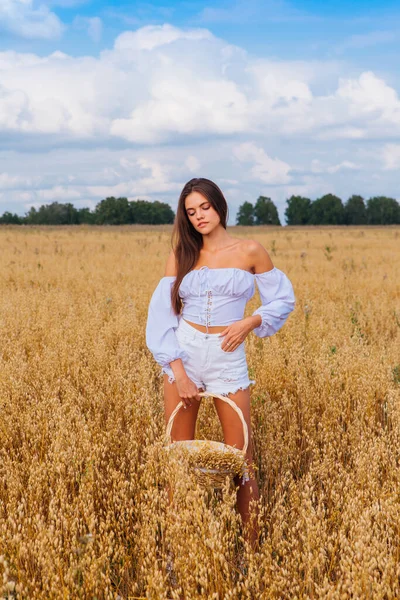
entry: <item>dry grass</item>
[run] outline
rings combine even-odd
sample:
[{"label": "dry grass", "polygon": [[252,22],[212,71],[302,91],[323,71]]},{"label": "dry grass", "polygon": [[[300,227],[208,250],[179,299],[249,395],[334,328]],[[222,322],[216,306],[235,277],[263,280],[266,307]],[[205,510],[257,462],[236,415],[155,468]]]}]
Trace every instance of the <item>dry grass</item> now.
[{"label": "dry grass", "polygon": [[[219,499],[180,482],[178,471],[162,459],[161,444],[165,430],[160,370],[145,346],[145,322],[149,298],[163,272],[171,227],[46,228],[4,227],[0,229],[1,282],[0,345],[0,585],[4,597],[29,599],[180,598],[180,585],[185,599],[316,598],[343,599],[357,598],[390,599],[400,597],[400,296],[400,228],[243,228],[233,234],[260,240],[270,251],[273,262],[290,276],[296,290],[297,306],[283,330],[267,341],[250,334],[246,341],[250,375],[258,381],[251,391],[254,454],[261,495],[262,548],[257,556],[244,544],[232,490]],[[222,441],[221,429],[211,405],[204,400],[199,419],[199,435]],[[165,568],[168,551],[174,554],[177,589],[171,589]],[[174,510],[169,510],[165,482],[177,479]],[[243,545],[249,568],[243,572],[235,568],[235,553]],[[258,294],[247,305],[246,315],[258,307]]]}]

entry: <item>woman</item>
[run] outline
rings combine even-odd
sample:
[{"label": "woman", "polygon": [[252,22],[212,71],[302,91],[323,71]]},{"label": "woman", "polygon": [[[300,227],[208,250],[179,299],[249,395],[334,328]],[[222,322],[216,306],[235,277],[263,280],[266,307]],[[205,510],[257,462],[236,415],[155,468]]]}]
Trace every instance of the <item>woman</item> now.
[{"label": "woman", "polygon": [[[234,238],[226,232],[228,207],[222,192],[216,184],[206,178],[194,178],[185,185],[180,195],[172,238],[172,250],[166,264],[165,276],[161,279],[150,301],[146,331],[146,342],[155,359],[161,366],[164,377],[165,423],[179,402],[183,400],[185,410],[177,412],[171,433],[173,441],[193,439],[200,400],[199,391],[209,391],[228,396],[241,408],[248,427],[249,441],[246,457],[250,476],[238,483],[237,506],[244,525],[248,523],[250,499],[259,499],[259,492],[252,465],[252,453],[249,386],[256,382],[249,379],[244,340],[252,330],[259,337],[271,336],[282,327],[296,303],[292,286],[285,274],[274,266],[265,248],[257,241]],[[215,405],[222,427],[225,443],[240,448],[244,445],[242,422],[231,407],[220,399],[214,398]],[[243,318],[246,303],[255,293],[254,281],[257,282],[262,304],[251,316]],[[250,540],[254,547],[258,538],[257,524],[250,534]]]}]

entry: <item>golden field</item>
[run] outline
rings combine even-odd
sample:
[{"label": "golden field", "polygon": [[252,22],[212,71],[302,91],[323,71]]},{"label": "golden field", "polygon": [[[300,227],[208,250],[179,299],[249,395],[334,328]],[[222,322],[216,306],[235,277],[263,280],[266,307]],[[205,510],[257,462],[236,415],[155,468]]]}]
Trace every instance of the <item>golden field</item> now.
[{"label": "golden field", "polygon": [[[261,549],[255,555],[242,539],[234,489],[217,498],[207,496],[178,478],[175,510],[169,509],[165,481],[176,476],[173,466],[165,462],[162,446],[165,428],[160,370],[144,343],[148,301],[162,275],[170,244],[171,227],[0,227],[0,358],[0,597],[28,599],[209,599],[400,599],[400,228],[265,228],[230,228],[231,235],[259,240],[267,248],[275,265],[287,273],[294,286],[298,305],[281,331],[267,340],[249,334],[246,344],[250,376],[258,382],[251,389],[253,446],[261,497],[260,505]],[[211,400],[202,400],[197,436],[221,440],[221,430]],[[166,572],[167,551],[175,554],[175,588]],[[234,559],[239,545],[245,554],[249,569],[239,570]],[[248,315],[259,305],[258,292],[245,308]]]}]

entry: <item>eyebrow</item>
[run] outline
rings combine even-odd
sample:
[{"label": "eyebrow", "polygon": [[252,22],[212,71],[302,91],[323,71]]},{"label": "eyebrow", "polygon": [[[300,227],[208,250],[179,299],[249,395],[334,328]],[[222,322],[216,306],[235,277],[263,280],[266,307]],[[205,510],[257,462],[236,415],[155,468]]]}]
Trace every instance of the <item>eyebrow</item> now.
[{"label": "eyebrow", "polygon": [[[195,207],[189,207],[185,210],[187,211],[191,210],[195,210]],[[208,200],[204,201],[198,206],[201,206],[206,203],[210,203],[209,202]]]}]

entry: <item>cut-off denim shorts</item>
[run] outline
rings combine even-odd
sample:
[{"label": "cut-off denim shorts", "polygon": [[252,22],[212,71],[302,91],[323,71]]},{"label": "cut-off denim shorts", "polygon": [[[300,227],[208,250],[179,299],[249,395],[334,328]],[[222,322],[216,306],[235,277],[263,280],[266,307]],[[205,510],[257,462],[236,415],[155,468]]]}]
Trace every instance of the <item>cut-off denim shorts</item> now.
[{"label": "cut-off denim shorts", "polygon": [[[198,389],[202,388],[208,392],[214,392],[226,396],[230,393],[234,393],[241,389],[245,389],[257,382],[249,379],[248,368],[245,351],[245,343],[243,342],[233,351],[227,352],[220,347],[225,338],[218,333],[204,333],[193,327],[181,317],[175,332],[179,345],[188,353],[189,359],[182,362],[189,378],[194,382]],[[166,373],[171,384],[175,379],[172,369],[169,366],[162,368],[161,374]]]}]

